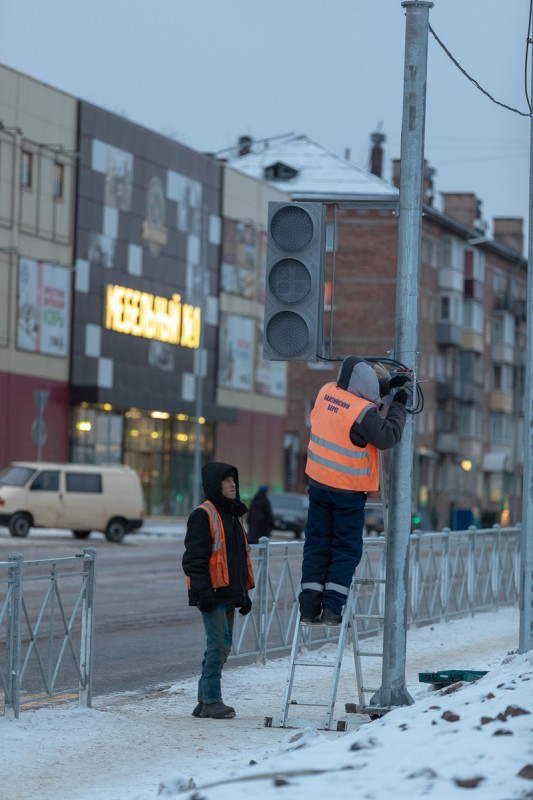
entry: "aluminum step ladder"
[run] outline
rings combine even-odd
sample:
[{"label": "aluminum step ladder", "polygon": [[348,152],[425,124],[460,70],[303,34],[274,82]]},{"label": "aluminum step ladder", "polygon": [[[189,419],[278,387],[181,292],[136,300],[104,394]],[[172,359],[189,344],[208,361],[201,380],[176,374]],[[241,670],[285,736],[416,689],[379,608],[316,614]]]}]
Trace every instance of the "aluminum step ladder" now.
[{"label": "aluminum step ladder", "polygon": [[[343,657],[347,641],[351,638],[357,687],[358,702],[345,704],[345,711],[349,713],[365,713],[372,717],[379,716],[389,710],[369,705],[366,700],[366,694],[378,692],[378,688],[367,687],[364,683],[361,658],[383,658],[383,653],[361,649],[358,631],[358,620],[377,620],[383,622],[384,614],[370,614],[357,613],[357,591],[360,586],[368,585],[385,584],[385,578],[361,579],[354,577],[343,612],[342,621],[338,628],[339,633],[334,657],[318,661],[308,656],[300,654],[305,640],[310,641],[310,629],[332,628],[321,623],[303,624],[298,610],[291,653],[289,670],[279,722],[279,727],[286,727],[291,706],[313,706],[326,709],[322,729],[331,731]],[[312,702],[297,702],[292,699],[295,674],[297,667],[325,668],[333,671],[327,700]],[[368,501],[365,508],[382,508],[385,536],[388,528],[388,506],[385,489],[385,478],[382,458],[380,453],[380,475],[381,497],[380,501]],[[347,729],[347,721],[339,720],[336,725],[336,730],[343,731]],[[272,727],[272,717],[267,717],[264,722],[267,727]]]}]

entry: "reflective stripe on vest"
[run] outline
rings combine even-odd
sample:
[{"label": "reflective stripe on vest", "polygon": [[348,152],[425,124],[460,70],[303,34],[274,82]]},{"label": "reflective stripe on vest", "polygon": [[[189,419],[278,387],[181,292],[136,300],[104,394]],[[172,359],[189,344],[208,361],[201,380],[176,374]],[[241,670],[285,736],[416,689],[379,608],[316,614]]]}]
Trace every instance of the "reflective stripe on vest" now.
[{"label": "reflective stripe on vest", "polygon": [[[209,562],[209,571],[212,587],[216,589],[229,585],[229,576],[224,528],[222,520],[214,504],[209,501],[204,501],[199,507],[207,512],[212,540],[212,553]],[[243,526],[239,521],[245,546],[247,570],[246,590],[250,590],[255,587],[253,569],[250,556],[250,549]],[[187,588],[190,588],[190,579],[187,575],[186,582]]]},{"label": "reflective stripe on vest", "polygon": [[315,481],[336,488],[354,491],[376,491],[379,487],[379,453],[376,447],[369,444],[365,447],[357,447],[350,442],[350,431],[352,426],[366,407],[373,405],[368,401],[339,388],[333,383],[324,385],[318,395],[311,416],[312,430],[309,442],[306,474]]}]

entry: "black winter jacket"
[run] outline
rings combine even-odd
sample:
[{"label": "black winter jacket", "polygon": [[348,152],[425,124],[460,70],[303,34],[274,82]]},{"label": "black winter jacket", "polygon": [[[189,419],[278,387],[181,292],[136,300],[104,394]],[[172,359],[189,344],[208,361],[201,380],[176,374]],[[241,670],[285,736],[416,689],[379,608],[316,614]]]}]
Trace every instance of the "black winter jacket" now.
[{"label": "black winter jacket", "polygon": [[[202,480],[205,498],[214,504],[222,519],[226,542],[229,578],[229,586],[215,590],[217,602],[229,602],[241,607],[248,596],[246,588],[247,573],[246,554],[246,542],[242,530],[240,519],[248,510],[246,505],[240,501],[239,490],[238,470],[232,465],[220,462],[210,462],[202,467]],[[196,508],[188,517],[185,539],[185,550],[182,560],[182,566],[185,573],[190,579],[189,605],[198,605],[200,594],[212,589],[209,571],[209,562],[212,552],[212,541],[208,514],[204,509]],[[237,488],[236,500],[229,500],[222,495],[221,486],[222,481],[231,471],[234,475]]]}]

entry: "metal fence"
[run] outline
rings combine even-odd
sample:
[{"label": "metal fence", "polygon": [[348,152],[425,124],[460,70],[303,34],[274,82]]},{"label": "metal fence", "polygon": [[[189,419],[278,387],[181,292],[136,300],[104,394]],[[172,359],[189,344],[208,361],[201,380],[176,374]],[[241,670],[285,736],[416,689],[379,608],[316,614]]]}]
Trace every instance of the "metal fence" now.
[{"label": "metal fence", "polygon": [[[80,556],[24,562],[20,554],[11,555],[8,562],[0,562],[0,631],[5,638],[5,651],[0,660],[0,686],[4,690],[6,716],[18,717],[21,699],[21,683],[32,667],[32,683],[40,685],[41,693],[30,696],[36,700],[77,692],[80,707],[91,707],[94,622],[94,598],[96,550],[88,547]],[[417,626],[518,603],[520,582],[520,528],[495,528],[416,533],[410,537],[408,622]],[[236,614],[232,659],[252,659],[266,664],[267,657],[285,656],[290,652],[298,610],[298,598],[303,541],[280,542],[264,539],[251,547],[256,580],[252,613],[245,617]],[[359,620],[358,636],[379,634],[384,611],[386,542],[383,537],[367,538],[357,574],[359,581],[355,589],[356,613],[365,616]],[[334,630],[317,626],[309,630],[307,646],[316,647],[338,638]],[[46,587],[38,612],[31,619],[26,600],[44,583]]]},{"label": "metal fence", "polygon": [[[506,528],[495,526],[489,529],[470,528],[462,531],[416,532],[410,536],[408,624],[419,626],[518,603],[520,583],[520,527]],[[287,655],[290,650],[298,608],[297,600],[301,569],[303,541],[281,542],[265,539],[251,548],[256,580],[252,613],[246,617],[236,616],[232,659],[254,658],[266,664],[267,657]],[[368,538],[364,542],[363,556],[355,575],[361,582],[355,587],[356,613],[365,616],[359,621],[358,636],[376,635],[381,630],[385,595],[386,543],[384,537]],[[309,632],[309,646],[318,646],[338,638],[334,630],[317,626]]]},{"label": "metal fence", "polygon": [[[39,686],[39,691],[31,696],[32,701],[77,692],[80,707],[91,707],[94,622],[94,592],[96,553],[95,548],[88,548],[78,556],[42,560],[24,561],[21,554],[10,555],[8,562],[0,562],[0,631],[5,632],[5,650],[0,661],[0,686],[3,687],[5,716],[18,718],[20,709],[22,680],[33,669],[32,683]],[[44,582],[45,591],[37,613],[32,617],[28,610],[27,599],[41,590]]]}]

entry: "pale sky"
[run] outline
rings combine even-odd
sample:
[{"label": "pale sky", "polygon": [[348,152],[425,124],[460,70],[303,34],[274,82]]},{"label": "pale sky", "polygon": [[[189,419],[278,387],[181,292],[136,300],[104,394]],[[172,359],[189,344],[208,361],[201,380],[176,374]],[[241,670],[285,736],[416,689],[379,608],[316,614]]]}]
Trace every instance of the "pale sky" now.
[{"label": "pale sky", "polygon": [[[293,132],[307,135],[339,156],[347,153],[361,167],[368,168],[371,133],[379,128],[386,136],[383,178],[391,179],[391,159],[399,157],[403,96],[405,13],[399,0],[273,0],[266,2],[203,0],[106,0],[0,0],[0,62],[74,95],[170,136],[196,150],[214,152],[231,147],[242,133],[260,139]],[[447,191],[473,191],[483,202],[483,215],[490,224],[493,217],[522,217],[528,234],[530,119],[495,104],[460,72],[429,33],[425,157],[436,170],[435,192]],[[530,0],[435,0],[429,15],[430,25],[465,71],[498,101],[526,113],[525,76],[531,73],[531,58],[525,62]]]}]

